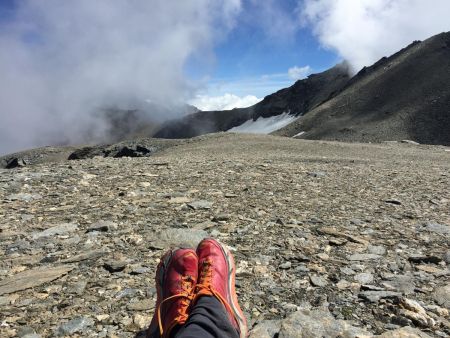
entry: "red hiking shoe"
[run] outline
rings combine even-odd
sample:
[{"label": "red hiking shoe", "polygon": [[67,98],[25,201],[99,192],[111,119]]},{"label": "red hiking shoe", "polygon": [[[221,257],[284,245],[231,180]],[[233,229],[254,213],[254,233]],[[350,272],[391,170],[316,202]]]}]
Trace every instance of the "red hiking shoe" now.
[{"label": "red hiking shoe", "polygon": [[157,298],[154,315],[147,333],[147,338],[169,337],[171,331],[175,326],[184,324],[188,317],[188,311],[190,304],[194,297],[194,289],[196,284],[198,272],[198,258],[194,249],[178,249],[176,250],[170,250],[163,255],[157,268],[155,280],[156,280]]},{"label": "red hiking shoe", "polygon": [[214,296],[223,304],[228,314],[229,319],[239,334],[240,338],[245,338],[248,333],[247,321],[238,303],[237,295],[235,291],[235,265],[233,257],[229,250],[217,241],[213,239],[203,239],[197,247],[197,254],[199,261],[198,271],[199,275],[197,284],[195,290],[195,296],[194,303],[200,296]]}]

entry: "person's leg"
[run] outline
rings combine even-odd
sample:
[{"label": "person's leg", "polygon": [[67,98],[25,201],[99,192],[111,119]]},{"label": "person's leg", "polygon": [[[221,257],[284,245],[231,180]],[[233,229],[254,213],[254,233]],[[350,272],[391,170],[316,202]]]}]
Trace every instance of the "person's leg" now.
[{"label": "person's leg", "polygon": [[235,289],[235,266],[233,257],[227,248],[214,239],[204,239],[198,246],[196,251],[199,263],[198,270],[199,274],[197,284],[194,291],[195,297],[192,303],[189,318],[185,324],[176,333],[172,338],[246,338],[248,330],[246,319],[238,303],[237,295]]},{"label": "person's leg", "polygon": [[175,328],[185,324],[188,318],[188,310],[194,295],[193,291],[196,284],[198,273],[198,258],[194,249],[179,249],[175,250],[170,250],[162,257],[158,266],[155,279],[157,291],[157,298],[154,315],[150,325],[147,331],[147,338],[162,338],[170,337],[171,333]]},{"label": "person's leg", "polygon": [[203,296],[199,298],[191,312],[187,321],[183,326],[173,330],[171,337],[174,338],[239,338],[239,334],[230,321],[225,308],[219,300],[214,297],[208,296]]}]

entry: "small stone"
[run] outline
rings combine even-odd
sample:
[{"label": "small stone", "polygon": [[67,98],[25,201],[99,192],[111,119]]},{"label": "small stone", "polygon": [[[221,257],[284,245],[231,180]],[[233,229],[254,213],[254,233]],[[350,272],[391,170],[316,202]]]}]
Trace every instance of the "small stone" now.
[{"label": "small stone", "polygon": [[385,203],[397,205],[402,205],[402,202],[396,199],[388,199],[384,201]]},{"label": "small stone", "polygon": [[100,221],[91,225],[86,231],[87,232],[107,232],[113,229],[115,229],[117,228],[117,224],[113,222],[109,221]]},{"label": "small stone", "polygon": [[293,264],[289,261],[286,262],[279,265],[280,270],[281,269],[290,269],[292,265]]},{"label": "small stone", "polygon": [[69,321],[59,326],[57,330],[57,335],[62,336],[71,335],[75,333],[84,333],[88,327],[93,326],[94,322],[92,318],[86,317],[79,317]]},{"label": "small stone", "polygon": [[383,256],[386,252],[386,248],[383,246],[379,246],[369,245],[368,248],[368,252],[371,254],[379,255]]},{"label": "small stone", "polygon": [[127,305],[127,309],[131,311],[147,311],[151,310],[155,308],[155,301],[151,299],[148,299],[140,301],[130,303]]},{"label": "small stone", "polygon": [[111,317],[110,316],[109,314],[100,314],[102,315],[97,315],[96,317],[97,321],[102,322]]},{"label": "small stone", "polygon": [[318,178],[319,177],[324,177],[328,174],[326,172],[320,171],[317,171],[313,172],[308,172],[307,175],[309,176]]},{"label": "small stone", "polygon": [[127,264],[127,262],[123,261],[116,261],[110,260],[112,261],[105,262],[103,266],[105,269],[111,273],[119,272],[124,270]]},{"label": "small stone", "polygon": [[349,260],[354,261],[362,261],[377,260],[383,258],[379,255],[375,254],[354,254],[350,256],[348,256],[348,258]]},{"label": "small stone", "polygon": [[318,287],[323,287],[327,285],[328,283],[326,279],[320,276],[314,275],[310,275],[309,278],[312,285]]},{"label": "small stone", "polygon": [[356,281],[361,284],[369,284],[373,282],[374,278],[372,274],[368,273],[359,273],[354,276],[355,281]]},{"label": "small stone", "polygon": [[326,261],[329,260],[329,255],[325,253],[320,253],[316,255],[318,256],[317,257],[321,259],[322,260]]},{"label": "small stone", "polygon": [[187,204],[189,207],[195,210],[204,210],[211,209],[213,203],[208,201],[202,200],[197,200],[199,201],[194,201]]},{"label": "small stone", "polygon": [[213,218],[214,223],[215,222],[222,222],[227,221],[231,218],[230,215],[226,214],[219,214],[217,215]]},{"label": "small stone", "polygon": [[345,280],[340,280],[336,285],[337,288],[341,290],[348,289],[351,285],[351,283]]},{"label": "small stone", "polygon": [[67,293],[78,294],[76,295],[81,295],[83,294],[85,290],[87,285],[87,281],[83,280],[82,280],[80,281],[79,281],[69,285],[66,290]]},{"label": "small stone", "polygon": [[148,325],[148,316],[144,316],[139,314],[135,314],[133,317],[133,322],[139,329],[143,329],[147,327]]}]

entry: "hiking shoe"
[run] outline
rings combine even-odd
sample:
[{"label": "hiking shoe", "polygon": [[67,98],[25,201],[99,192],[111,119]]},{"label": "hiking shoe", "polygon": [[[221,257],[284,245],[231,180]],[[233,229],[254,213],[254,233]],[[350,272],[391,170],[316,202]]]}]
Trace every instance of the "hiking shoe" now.
[{"label": "hiking shoe", "polygon": [[199,275],[195,291],[195,295],[194,304],[200,296],[214,296],[224,305],[230,321],[239,334],[240,338],[246,337],[248,332],[247,323],[246,319],[238,303],[237,296],[235,289],[235,265],[233,257],[227,248],[214,239],[203,239],[197,247],[197,254],[199,261],[198,271]]},{"label": "hiking shoe", "polygon": [[147,333],[147,338],[169,337],[170,333],[175,326],[184,324],[188,317],[188,312],[191,302],[194,297],[194,289],[196,284],[198,272],[198,258],[194,249],[178,249],[176,250],[170,250],[163,255],[157,268],[155,280],[156,280],[157,298],[154,315]]}]

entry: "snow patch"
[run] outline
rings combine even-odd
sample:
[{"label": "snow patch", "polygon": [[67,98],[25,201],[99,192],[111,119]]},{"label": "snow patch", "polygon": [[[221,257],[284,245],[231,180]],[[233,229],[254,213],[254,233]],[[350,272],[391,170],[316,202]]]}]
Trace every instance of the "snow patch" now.
[{"label": "snow patch", "polygon": [[295,138],[300,136],[304,134],[305,132],[306,131],[302,131],[297,134],[291,137]]},{"label": "snow patch", "polygon": [[230,129],[229,128],[228,132],[246,133],[268,134],[277,130],[289,124],[297,119],[297,117],[288,113],[284,113],[282,114],[266,118],[260,117],[256,120],[249,120],[238,126]]}]

